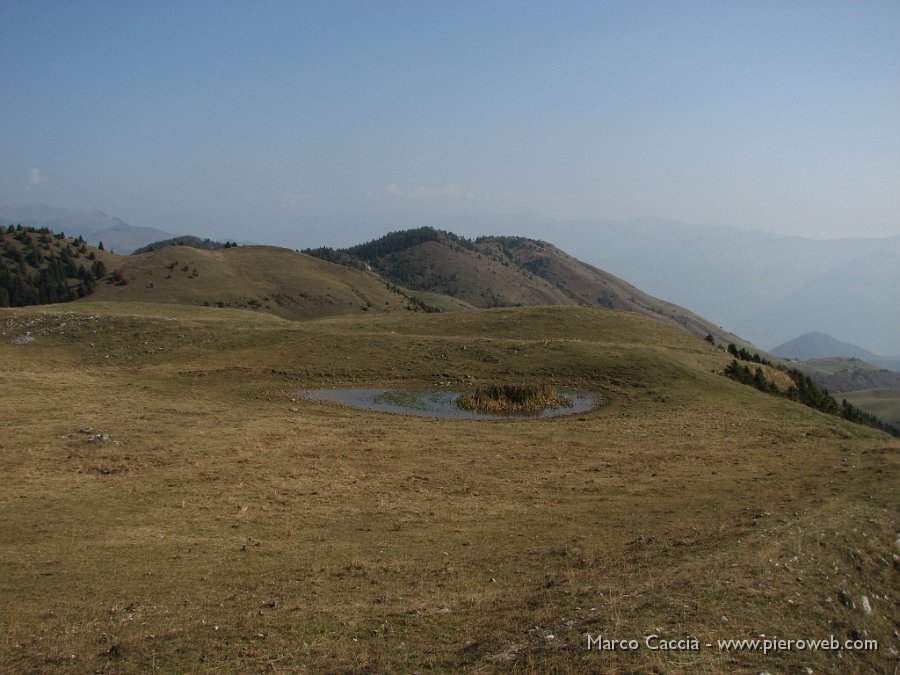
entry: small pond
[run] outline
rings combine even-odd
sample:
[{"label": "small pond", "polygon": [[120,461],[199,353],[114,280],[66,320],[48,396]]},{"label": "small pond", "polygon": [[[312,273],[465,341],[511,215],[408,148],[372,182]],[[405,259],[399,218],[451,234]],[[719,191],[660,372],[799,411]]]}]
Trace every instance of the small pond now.
[{"label": "small pond", "polygon": [[457,408],[456,401],[464,392],[440,390],[410,390],[354,388],[352,389],[327,389],[294,391],[291,395],[302,399],[333,402],[360,409],[382,412],[435,418],[485,420],[549,418],[582,413],[593,408],[596,401],[594,396],[565,390],[560,391],[574,403],[571,407],[549,408],[530,414],[491,414]]}]

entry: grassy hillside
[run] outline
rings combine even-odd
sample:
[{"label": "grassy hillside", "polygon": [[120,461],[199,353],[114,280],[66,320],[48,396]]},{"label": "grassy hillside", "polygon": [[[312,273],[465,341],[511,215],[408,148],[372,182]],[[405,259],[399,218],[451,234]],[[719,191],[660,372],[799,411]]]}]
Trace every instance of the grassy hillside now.
[{"label": "grassy hillside", "polygon": [[864,373],[870,373],[879,372],[881,369],[876,366],[858,358],[834,357],[828,358],[819,358],[801,362],[798,367],[811,373],[816,373],[826,375],[832,375],[852,370]]},{"label": "grassy hillside", "polygon": [[483,237],[472,242],[447,232],[426,228],[391,233],[377,240],[342,250],[320,249],[308,252],[328,260],[354,268],[371,268],[397,283],[412,289],[451,296],[479,308],[551,305],[580,305],[634,311],[678,325],[700,336],[712,334],[722,343],[745,343],[735,336],[682,308],[649,296],[620,279],[577,260],[548,243],[520,237]]},{"label": "grassy hillside", "polygon": [[828,390],[838,401],[844,399],[861,410],[877,417],[888,424],[900,429],[900,374],[894,371],[881,368],[856,358],[840,358],[836,357],[805,361],[794,365],[821,386]]},{"label": "grassy hillside", "polygon": [[286,249],[266,246],[245,246],[215,250],[203,250],[186,246],[176,246],[118,259],[116,267],[128,283],[100,285],[94,299],[111,301],[189,304],[216,307],[255,309],[295,320],[352,313],[404,311],[415,308],[402,293],[392,290],[375,275],[333,264]]},{"label": "grassy hillside", "polygon": [[[0,672],[415,672],[890,672],[895,664],[898,581],[894,561],[898,500],[897,440],[738,384],[720,375],[731,358],[684,331],[633,313],[574,307],[504,309],[450,314],[398,313],[291,322],[266,313],[170,304],[80,302],[67,305],[0,310],[0,595]],[[538,380],[602,393],[608,403],[587,414],[550,420],[466,422],[369,413],[293,398],[296,389],[341,386],[439,387]],[[877,639],[878,651],[725,651],[704,645],[719,638],[754,638],[760,637]],[[649,651],[642,638],[650,633],[673,639],[697,636],[700,651]],[[638,651],[587,651],[585,634],[642,641]]]},{"label": "grassy hillside", "polygon": [[892,388],[900,390],[900,373],[873,365],[855,358],[829,358],[806,361],[796,364],[798,368],[809,375],[820,384],[834,393],[855,391],[876,388]]},{"label": "grassy hillside", "polygon": [[230,248],[237,245],[230,242],[223,243],[206,238],[201,238],[191,235],[183,235],[152,242],[135,250],[132,254],[142,254],[169,247],[184,246],[207,250],[219,250],[225,248]]},{"label": "grassy hillside", "polygon": [[900,389],[894,388],[874,388],[843,393],[841,396],[857,407],[878,417],[888,423],[900,428]]},{"label": "grassy hillside", "polygon": [[508,262],[484,252],[470,242],[452,234],[429,228],[392,233],[372,242],[349,248],[345,251],[351,258],[340,256],[336,260],[345,264],[352,264],[356,260],[370,266],[394,281],[410,288],[442,294],[457,298],[480,308],[528,305],[573,304],[560,289]]},{"label": "grassy hillside", "polygon": [[562,251],[551,244],[522,237],[485,237],[479,239],[476,244],[479,249],[501,261],[507,261],[548,282],[563,293],[571,304],[602,307],[637,312],[678,325],[699,336],[711,334],[722,343],[745,342],[708,321],[683,308],[651,296],[615,276],[587,264]]},{"label": "grassy hillside", "polygon": [[[583,263],[546,243],[524,238],[486,237],[473,242],[430,228],[397,233],[344,251],[318,249],[313,256],[271,246],[225,246],[185,236],[158,243],[149,251],[125,257],[90,249],[90,256],[100,255],[105,265],[103,283],[93,284],[83,293],[78,287],[81,279],[71,279],[71,300],[86,295],[105,301],[189,304],[225,308],[243,308],[272,313],[285,318],[304,319],[364,312],[442,311],[509,306],[573,305],[596,306],[638,312],[682,327],[700,336],[711,334],[722,344],[745,342],[686,310],[654,298],[615,277]],[[88,250],[83,241],[65,240],[76,256]],[[41,302],[58,300],[64,296],[55,292]],[[53,242],[59,237],[47,232],[42,236]],[[192,245],[170,245],[185,240]]]}]

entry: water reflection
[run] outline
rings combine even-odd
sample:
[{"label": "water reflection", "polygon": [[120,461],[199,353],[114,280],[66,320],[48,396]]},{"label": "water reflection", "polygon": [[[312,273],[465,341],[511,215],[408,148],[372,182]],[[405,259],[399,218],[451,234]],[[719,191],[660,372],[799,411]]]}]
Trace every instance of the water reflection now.
[{"label": "water reflection", "polygon": [[409,390],[354,388],[352,389],[327,389],[294,391],[293,396],[310,400],[335,402],[355,408],[374,411],[434,418],[495,420],[502,419],[545,418],[556,417],[586,412],[595,406],[595,397],[587,394],[568,391],[560,391],[574,403],[571,407],[549,408],[537,412],[525,414],[491,414],[457,408],[456,401],[463,392],[440,390]]}]

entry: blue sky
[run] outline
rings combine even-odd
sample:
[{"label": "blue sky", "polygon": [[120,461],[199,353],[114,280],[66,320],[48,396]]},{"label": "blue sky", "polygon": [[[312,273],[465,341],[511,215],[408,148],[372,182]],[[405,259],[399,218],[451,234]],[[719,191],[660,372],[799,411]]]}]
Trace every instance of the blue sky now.
[{"label": "blue sky", "polygon": [[134,224],[221,238],[250,239],[293,246],[354,243],[397,226],[453,222],[463,234],[475,234],[494,218],[514,230],[516,217],[552,220],[660,217],[700,224],[736,226],[819,238],[900,235],[900,2],[885,2],[174,2],[4,2],[0,8],[0,204],[35,202],[79,210],[97,208]]}]

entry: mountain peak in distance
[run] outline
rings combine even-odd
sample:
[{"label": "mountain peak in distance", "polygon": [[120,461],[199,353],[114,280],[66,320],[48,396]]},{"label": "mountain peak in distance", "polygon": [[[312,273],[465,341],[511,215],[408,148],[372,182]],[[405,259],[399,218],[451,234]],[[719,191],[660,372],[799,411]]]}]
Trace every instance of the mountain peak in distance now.
[{"label": "mountain peak in distance", "polygon": [[37,228],[46,227],[55,232],[63,232],[74,237],[81,236],[91,245],[96,246],[102,241],[106,249],[122,253],[129,253],[135,249],[150,243],[171,237],[170,233],[153,228],[131,226],[118,217],[108,215],[101,210],[76,211],[39,204],[29,203],[23,204],[0,206],[0,225],[18,224]]}]

